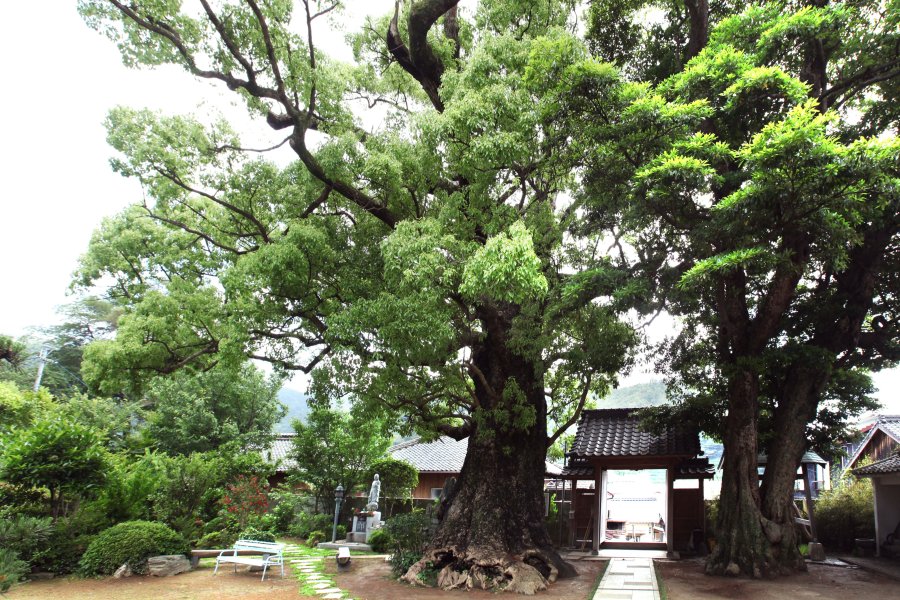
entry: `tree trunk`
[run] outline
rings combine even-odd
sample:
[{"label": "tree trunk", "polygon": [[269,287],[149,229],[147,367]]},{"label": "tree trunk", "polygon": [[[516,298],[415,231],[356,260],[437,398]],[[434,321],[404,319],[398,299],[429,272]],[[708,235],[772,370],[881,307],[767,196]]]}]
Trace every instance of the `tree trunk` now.
[{"label": "tree trunk", "polygon": [[825,357],[821,357],[820,366],[796,364],[790,369],[783,386],[775,413],[773,437],[767,448],[767,463],[761,488],[762,513],[769,522],[771,531],[779,533],[773,537],[771,552],[774,565],[782,574],[806,569],[805,562],[798,549],[800,541],[793,514],[794,486],[798,466],[806,449],[806,426],[813,420],[821,393],[830,375],[825,368],[831,363]]},{"label": "tree trunk", "polygon": [[761,513],[757,468],[757,435],[759,383],[757,375],[745,370],[739,370],[731,379],[729,386],[729,409],[724,440],[724,469],[716,532],[717,543],[707,562],[706,573],[718,575],[735,575],[744,574],[760,577],[770,572],[769,544],[764,529],[764,519]]},{"label": "tree trunk", "polygon": [[[535,367],[507,350],[504,343],[506,329],[489,331],[485,345],[474,353],[473,364],[478,376],[473,378],[480,405],[469,440],[467,456],[457,482],[444,505],[443,517],[421,560],[412,566],[402,579],[421,586],[420,574],[430,569],[436,570],[438,586],[445,589],[478,588],[532,594],[545,588],[559,577],[576,575],[576,571],[557,554],[545,528],[543,485],[547,442],[545,397],[541,379],[537,376]],[[535,412],[533,422],[519,420],[523,410]]]}]

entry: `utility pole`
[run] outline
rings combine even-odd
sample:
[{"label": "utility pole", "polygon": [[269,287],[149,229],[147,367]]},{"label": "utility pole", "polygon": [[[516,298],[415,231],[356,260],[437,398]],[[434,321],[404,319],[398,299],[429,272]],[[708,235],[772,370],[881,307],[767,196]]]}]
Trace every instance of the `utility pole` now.
[{"label": "utility pole", "polygon": [[39,357],[39,362],[38,369],[33,389],[35,393],[39,391],[40,386],[44,369],[46,362],[49,350],[48,346],[44,345],[46,346],[42,346]]}]

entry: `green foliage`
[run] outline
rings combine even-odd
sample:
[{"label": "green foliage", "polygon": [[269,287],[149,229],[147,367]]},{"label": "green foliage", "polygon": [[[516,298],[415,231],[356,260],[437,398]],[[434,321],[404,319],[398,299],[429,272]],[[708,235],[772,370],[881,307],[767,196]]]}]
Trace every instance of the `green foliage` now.
[{"label": "green foliage", "polygon": [[254,540],[258,541],[275,542],[276,540],[275,533],[266,529],[260,529],[253,526],[248,526],[239,533],[238,539]]},{"label": "green foliage", "polygon": [[182,533],[187,540],[195,537],[198,520],[211,519],[218,510],[220,499],[224,492],[224,484],[230,474],[225,467],[225,459],[215,454],[202,454],[196,453],[189,456],[169,457],[160,461],[160,483],[155,492],[150,496],[154,518]]},{"label": "green foliage", "polygon": [[[237,539],[241,539],[238,533],[227,530],[209,532],[203,536],[193,545],[197,548],[206,549],[224,549],[232,546]],[[258,538],[249,538],[253,540]]]},{"label": "green foliage", "polygon": [[7,518],[0,519],[0,547],[6,548],[16,553],[18,557],[27,562],[31,561],[35,553],[43,544],[51,534],[53,530],[53,525],[50,518],[36,518],[24,516],[11,516]]},{"label": "green foliage", "polygon": [[24,361],[26,348],[23,344],[8,336],[0,335],[0,361],[4,362],[11,367],[15,369],[19,368]]},{"label": "green foliage", "polygon": [[294,523],[289,530],[290,535],[302,539],[307,539],[313,531],[321,531],[330,530],[333,523],[333,515],[323,513],[315,514],[302,512],[298,514]]},{"label": "green foliage", "polygon": [[840,480],[832,489],[821,492],[815,506],[815,513],[820,541],[828,548],[845,551],[849,551],[855,548],[855,538],[874,538],[875,534],[873,493],[871,480],[864,478],[857,478],[848,475]]},{"label": "green foliage", "polygon": [[79,571],[86,576],[111,574],[122,565],[127,563],[133,572],[141,574],[146,572],[148,558],[158,555],[175,554],[185,554],[189,548],[181,535],[160,523],[144,521],[131,521],[118,524],[104,531],[92,541],[80,561]]},{"label": "green foliage", "polygon": [[129,449],[135,445],[132,435],[135,423],[141,421],[144,415],[139,403],[121,399],[94,397],[81,393],[75,393],[61,399],[58,405],[57,412],[62,418],[76,422],[89,427],[101,434],[108,449],[112,451],[117,451]]},{"label": "green foliage", "polygon": [[403,561],[416,554],[420,557],[430,536],[431,520],[422,510],[415,510],[409,513],[400,514],[388,519],[382,529],[387,536],[392,540],[393,556]]},{"label": "green foliage", "polygon": [[66,421],[56,416],[48,416],[36,421],[30,428],[16,430],[0,441],[0,477],[7,482],[22,486],[46,488],[50,491],[50,500],[54,518],[60,515],[62,494],[89,495],[96,492],[105,480],[109,462],[108,454],[102,445],[99,437],[93,430],[76,423]]},{"label": "green foliage", "polygon": [[148,519],[151,514],[152,500],[161,486],[165,485],[164,478],[164,459],[148,451],[138,457],[118,455],[113,456],[111,472],[95,503],[102,512],[110,518],[112,522],[117,522]]},{"label": "green foliage", "polygon": [[19,559],[17,554],[13,550],[6,548],[0,548],[0,593],[4,593],[10,589],[10,587],[22,579],[28,571],[28,563]]},{"label": "green foliage", "polygon": [[394,542],[388,533],[381,529],[377,529],[369,535],[367,542],[375,553],[386,553],[394,547]]},{"label": "green foliage", "polygon": [[485,296],[498,300],[522,304],[530,299],[543,298],[548,291],[548,283],[542,272],[541,262],[535,253],[531,234],[522,222],[515,222],[507,232],[490,238],[465,265],[460,292],[472,299]]},{"label": "green foliage", "polygon": [[326,539],[326,535],[323,531],[319,530],[315,530],[310,532],[306,539],[306,544],[311,547],[316,547],[318,544]]},{"label": "green foliage", "polygon": [[297,435],[293,439],[292,457],[297,463],[297,477],[313,486],[316,496],[329,506],[337,485],[343,485],[346,495],[352,492],[359,486],[365,484],[364,477],[369,472],[374,461],[383,455],[390,442],[390,438],[378,423],[359,413],[347,413],[334,409],[314,408],[306,425],[296,420],[294,424]]},{"label": "green foliage", "polygon": [[219,368],[203,373],[179,372],[168,377],[155,379],[148,385],[145,397],[154,407],[148,416],[147,433],[154,447],[171,454],[187,454],[214,450],[225,444],[232,443],[243,449],[262,449],[268,445],[273,427],[284,414],[284,408],[277,400],[277,393],[281,383],[279,377],[266,378],[262,372],[249,364],[245,364],[238,370]]},{"label": "green foliage", "polygon": [[419,476],[418,471],[410,464],[404,461],[395,459],[391,457],[387,457],[373,461],[363,481],[373,481],[375,473],[379,475],[381,484],[380,493],[384,503],[393,500],[409,500],[412,496],[412,492],[418,484]]},{"label": "green foliage", "polygon": [[42,389],[37,393],[20,389],[13,381],[0,381],[0,432],[13,427],[27,427],[39,416],[53,407],[53,399],[47,391]]},{"label": "green foliage", "polygon": [[112,525],[111,521],[91,503],[85,503],[74,513],[58,519],[48,538],[35,553],[31,565],[38,570],[56,573],[61,575],[76,572],[79,561],[96,534]]}]

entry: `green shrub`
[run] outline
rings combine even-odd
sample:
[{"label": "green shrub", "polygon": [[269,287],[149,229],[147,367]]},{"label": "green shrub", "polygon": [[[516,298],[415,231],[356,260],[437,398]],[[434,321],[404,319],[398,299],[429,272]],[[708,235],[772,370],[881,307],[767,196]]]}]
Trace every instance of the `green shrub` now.
[{"label": "green shrub", "polygon": [[394,516],[386,522],[383,530],[394,541],[393,546],[397,552],[417,552],[421,554],[429,538],[430,520],[422,510],[417,510],[412,512]]},{"label": "green shrub", "polygon": [[347,526],[340,524],[336,528],[336,539],[341,540],[346,539],[347,531]]},{"label": "green shrub", "polygon": [[85,575],[104,575],[112,573],[123,564],[127,563],[134,573],[145,573],[148,558],[156,555],[183,554],[188,550],[187,543],[177,532],[160,523],[144,521],[132,521],[119,524],[104,531],[94,539],[81,559],[79,569]]},{"label": "green shrub", "polygon": [[0,593],[6,592],[12,585],[21,580],[28,571],[28,563],[19,559],[18,554],[11,549],[0,547]]},{"label": "green shrub", "polygon": [[408,568],[422,557],[425,545],[429,539],[431,523],[430,519],[422,510],[416,510],[410,513],[398,515],[388,520],[383,528],[384,533],[392,539],[393,552],[390,560],[393,572],[399,576],[406,572]]},{"label": "green shrub", "polygon": [[316,545],[324,540],[326,536],[323,531],[312,531],[309,535],[306,541],[307,545],[311,547],[315,547]]},{"label": "green shrub", "polygon": [[231,531],[226,530],[210,532],[206,534],[198,540],[195,545],[196,548],[215,549],[222,549],[231,547],[237,539],[239,539],[238,535]]},{"label": "green shrub", "polygon": [[293,536],[302,539],[306,539],[314,531],[331,531],[333,522],[333,515],[321,514],[299,513],[294,524],[288,532]]},{"label": "green shrub", "polygon": [[102,521],[90,510],[81,509],[73,515],[64,519],[59,519],[50,535],[39,550],[35,552],[32,562],[33,567],[38,570],[51,572],[62,575],[72,573],[76,571],[82,556],[99,531],[108,527],[108,522]]},{"label": "green shrub", "polygon": [[16,553],[20,559],[30,562],[35,552],[39,550],[53,531],[53,526],[50,518],[37,518],[19,515],[15,515],[0,520],[0,548],[4,548]]},{"label": "green shrub", "polygon": [[370,534],[367,542],[371,547],[374,552],[381,553],[389,552],[393,545],[393,541],[387,532],[381,529],[377,529]]},{"label": "green shrub", "polygon": [[257,541],[276,542],[275,534],[271,531],[263,529],[259,529],[253,526],[247,526],[240,534],[238,539],[253,540]]},{"label": "green shrub", "polygon": [[395,552],[389,559],[393,573],[399,577],[406,573],[411,566],[417,562],[422,556],[422,552]]},{"label": "green shrub", "polygon": [[857,479],[850,476],[845,478],[831,490],[822,491],[814,509],[820,541],[828,548],[845,550],[850,550],[854,547],[856,538],[875,538],[873,493],[871,482],[866,478]]}]

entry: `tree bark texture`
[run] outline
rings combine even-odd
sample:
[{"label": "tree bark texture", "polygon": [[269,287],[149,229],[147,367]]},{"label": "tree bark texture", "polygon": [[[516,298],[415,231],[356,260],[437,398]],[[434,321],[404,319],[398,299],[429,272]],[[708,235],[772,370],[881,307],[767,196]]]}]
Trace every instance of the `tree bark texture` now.
[{"label": "tree bark texture", "polygon": [[[512,353],[505,347],[506,326],[489,326],[487,340],[473,355],[473,366],[480,374],[474,378],[481,413],[469,438],[468,451],[459,479],[442,507],[443,517],[422,559],[410,568],[403,580],[421,586],[420,574],[429,569],[437,570],[437,586],[446,589],[478,588],[532,594],[545,588],[559,577],[575,575],[575,570],[557,554],[544,525],[544,503],[543,486],[547,440],[546,419],[546,402],[541,378],[536,375],[535,366]],[[520,400],[536,414],[533,424],[527,427],[516,426],[501,415],[512,405],[502,392],[513,380],[522,393]]]},{"label": "tree bark texture", "polygon": [[724,439],[724,470],[717,525],[717,544],[707,562],[706,573],[718,575],[734,575],[745,574],[759,578],[770,571],[768,540],[764,532],[764,519],[761,513],[757,467],[757,436],[759,384],[757,374],[744,370],[738,370],[731,378],[729,386],[729,408]]},{"label": "tree bark texture", "polygon": [[775,412],[773,437],[767,448],[767,462],[761,489],[761,508],[771,536],[771,556],[774,568],[783,573],[806,570],[805,562],[797,547],[800,541],[797,528],[794,522],[794,487],[798,467],[805,451],[807,442],[806,431],[807,425],[814,419],[818,402],[830,374],[827,362],[817,365],[796,365],[790,369],[783,386]]}]

